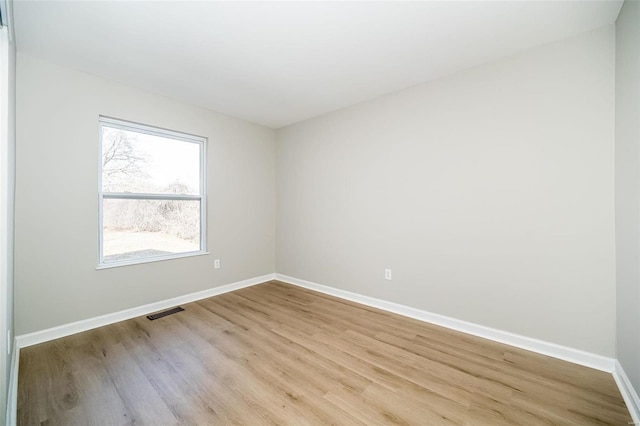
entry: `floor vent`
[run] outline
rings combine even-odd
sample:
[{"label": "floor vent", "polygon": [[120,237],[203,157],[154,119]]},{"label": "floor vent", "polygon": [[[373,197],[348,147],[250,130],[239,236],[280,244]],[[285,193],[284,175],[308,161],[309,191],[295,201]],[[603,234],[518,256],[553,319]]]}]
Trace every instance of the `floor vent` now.
[{"label": "floor vent", "polygon": [[178,312],[184,311],[184,309],[180,307],[175,307],[155,314],[149,315],[146,317],[150,320],[155,320]]}]

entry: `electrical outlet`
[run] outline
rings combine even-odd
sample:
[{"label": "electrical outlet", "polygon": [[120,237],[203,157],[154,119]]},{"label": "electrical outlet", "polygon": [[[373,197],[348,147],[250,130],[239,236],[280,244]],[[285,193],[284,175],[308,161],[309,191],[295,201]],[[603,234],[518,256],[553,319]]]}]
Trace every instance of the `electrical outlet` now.
[{"label": "electrical outlet", "polygon": [[214,262],[214,267],[215,269],[219,269],[221,268],[220,259],[215,259]]},{"label": "electrical outlet", "polygon": [[390,269],[385,269],[384,276],[386,280],[392,280],[392,270]]}]

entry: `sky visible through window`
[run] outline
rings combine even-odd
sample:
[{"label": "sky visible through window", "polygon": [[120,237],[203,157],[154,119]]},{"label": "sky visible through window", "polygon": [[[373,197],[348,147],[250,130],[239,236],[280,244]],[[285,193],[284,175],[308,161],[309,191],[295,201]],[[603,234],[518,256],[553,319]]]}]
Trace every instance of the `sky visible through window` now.
[{"label": "sky visible through window", "polygon": [[[103,157],[104,170],[103,177],[106,183],[104,190],[112,192],[141,192],[198,194],[200,190],[200,175],[199,144],[186,142],[153,135],[105,127],[103,141],[103,155],[108,158],[110,146],[115,143],[127,144],[118,148],[120,152],[126,152],[125,156],[116,156],[114,160],[105,164]],[[181,188],[176,187],[177,183]]]},{"label": "sky visible through window", "polygon": [[148,159],[147,173],[150,175],[150,180],[160,187],[167,186],[177,181],[185,184],[189,189],[189,193],[199,193],[199,145],[194,143],[187,143],[150,135],[142,134],[138,134],[138,139],[135,147]]}]

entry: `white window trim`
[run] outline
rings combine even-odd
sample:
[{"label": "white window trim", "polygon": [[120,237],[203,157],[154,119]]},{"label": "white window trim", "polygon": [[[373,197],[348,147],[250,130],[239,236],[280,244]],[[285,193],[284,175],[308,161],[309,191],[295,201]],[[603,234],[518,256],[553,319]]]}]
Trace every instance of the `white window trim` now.
[{"label": "white window trim", "polygon": [[[206,229],[207,222],[206,209],[206,152],[207,138],[174,131],[99,115],[98,124],[98,139],[99,143],[98,168],[98,262],[97,269],[103,269],[175,259],[210,254],[207,252]],[[200,193],[196,195],[140,193],[130,193],[102,192],[102,130],[104,125],[108,127],[179,140],[185,142],[198,144],[200,151]],[[163,200],[194,200],[200,202],[200,250],[188,252],[174,253],[110,262],[104,262],[103,249],[103,203],[104,199],[140,199]]]}]

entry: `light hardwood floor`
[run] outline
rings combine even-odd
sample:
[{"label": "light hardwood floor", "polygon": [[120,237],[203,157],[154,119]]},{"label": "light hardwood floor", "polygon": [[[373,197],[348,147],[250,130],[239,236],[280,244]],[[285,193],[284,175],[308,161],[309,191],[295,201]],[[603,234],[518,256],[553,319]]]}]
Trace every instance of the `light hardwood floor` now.
[{"label": "light hardwood floor", "polygon": [[272,282],[184,305],[185,311],[153,321],[141,317],[23,349],[20,356],[18,415],[19,425],[170,425],[265,424],[316,425],[400,424],[423,425],[457,424],[478,425],[548,424],[577,425],[602,424],[627,425],[632,421],[611,375],[583,367],[281,283]]}]

